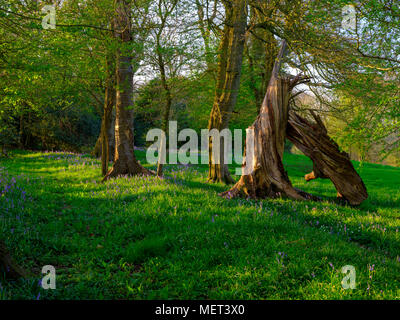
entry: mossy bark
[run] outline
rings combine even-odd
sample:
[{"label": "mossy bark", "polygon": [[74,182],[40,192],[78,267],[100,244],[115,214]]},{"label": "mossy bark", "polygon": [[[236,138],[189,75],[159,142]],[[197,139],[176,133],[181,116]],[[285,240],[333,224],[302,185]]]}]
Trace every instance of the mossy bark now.
[{"label": "mossy bark", "polygon": [[[228,128],[229,121],[235,105],[240,84],[240,80],[246,29],[247,23],[247,12],[246,1],[242,0],[237,0],[230,2],[224,1],[226,15],[226,19],[222,37],[219,49],[219,55],[217,81],[213,106],[210,115],[208,130],[216,129],[219,131]],[[211,136],[209,139],[209,168],[208,181],[213,182],[223,182],[228,184],[235,183],[229,172],[228,167],[224,160],[224,147],[223,137],[220,138],[220,152],[219,163],[215,162],[212,155],[212,150],[213,142]]]},{"label": "mossy bark", "polygon": [[106,80],[105,96],[104,105],[104,111],[102,119],[101,136],[101,153],[102,171],[102,175],[105,176],[108,171],[108,167],[110,159],[114,157],[115,140],[114,129],[112,125],[114,121],[113,120],[113,112],[115,101],[115,67],[113,62],[111,58],[107,58],[107,70],[108,76]]},{"label": "mossy bark", "polygon": [[[91,154],[97,158],[101,158],[103,149],[103,137],[105,136],[105,132],[107,132],[106,138],[107,137],[109,149],[108,150],[109,160],[114,159],[115,143],[115,133],[114,129],[115,125],[115,114],[114,110],[115,100],[115,89],[113,94],[114,98],[113,107],[110,112],[106,111],[103,107],[103,112],[101,126],[101,130],[98,138]],[[104,105],[108,99],[106,97]]]}]

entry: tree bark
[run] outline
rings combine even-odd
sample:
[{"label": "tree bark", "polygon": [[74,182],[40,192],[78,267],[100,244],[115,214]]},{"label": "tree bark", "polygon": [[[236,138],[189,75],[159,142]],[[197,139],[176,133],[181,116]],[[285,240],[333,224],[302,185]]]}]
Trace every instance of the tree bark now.
[{"label": "tree bark", "polygon": [[115,140],[114,131],[112,127],[113,117],[113,109],[115,102],[115,85],[114,81],[115,75],[115,68],[112,61],[109,57],[107,60],[107,68],[108,76],[106,80],[106,84],[104,106],[104,111],[102,123],[101,134],[101,151],[102,173],[103,176],[107,175],[110,158],[114,156],[114,150],[111,148],[115,148]]},{"label": "tree bark", "polygon": [[12,279],[25,278],[26,276],[26,272],[21,268],[17,265],[11,257],[4,243],[5,242],[0,241],[0,277],[4,274],[7,279]]},{"label": "tree bark", "polygon": [[[103,107],[103,112],[102,116],[101,129],[98,138],[91,154],[97,158],[102,158],[103,138],[105,136],[105,132],[107,132],[107,136],[109,148],[108,152],[109,154],[109,160],[114,159],[115,143],[115,114],[114,110],[115,100],[115,86],[112,89],[112,98],[113,98],[111,111],[109,112],[105,110],[105,106],[110,104],[106,102],[107,100],[107,96],[109,96],[109,93],[107,93],[107,89],[106,87],[105,99]],[[113,76],[115,77],[115,71]]]},{"label": "tree bark", "polygon": [[113,109],[111,110],[111,114],[107,113],[107,118],[104,118],[105,109],[103,112],[101,126],[101,130],[98,138],[91,154],[93,156],[97,158],[101,158],[103,145],[102,138],[104,134],[103,130],[104,126],[103,122],[106,121],[106,127],[108,127],[109,128],[107,136],[109,148],[109,159],[112,160],[114,159],[115,143],[115,114],[114,110],[115,100],[115,90],[114,92],[114,96]]},{"label": "tree bark", "polygon": [[[114,92],[114,98],[113,107],[111,111],[111,114],[107,113],[107,118],[105,118],[105,111],[103,108],[103,114],[101,117],[101,124],[100,133],[95,145],[91,154],[93,157],[100,158],[102,153],[103,143],[104,129],[105,127],[109,128],[107,136],[108,141],[109,155],[109,160],[114,159],[115,143],[115,134],[114,130],[115,126],[115,112],[113,112],[115,103],[115,90]],[[106,121],[106,125],[104,128],[104,121]]]},{"label": "tree bark", "polygon": [[[219,50],[218,73],[214,102],[211,112],[208,126],[209,130],[216,129],[219,131],[228,128],[229,121],[235,105],[240,84],[240,79],[246,28],[247,24],[247,14],[246,1],[242,0],[237,0],[230,2],[224,1],[226,16],[225,24]],[[215,163],[212,154],[212,148],[213,142],[211,136],[209,139],[209,170],[208,181],[213,182],[235,183],[229,172],[228,166],[224,161],[224,148],[223,137],[220,138],[219,163]]]},{"label": "tree bark", "polygon": [[[284,56],[286,52],[286,43],[284,40],[281,48],[275,63],[267,90],[259,115],[254,123],[250,128],[254,134],[254,154],[251,156],[245,154],[243,165],[243,173],[239,181],[231,189],[220,195],[227,198],[241,197],[258,198],[274,198],[284,196],[297,200],[319,200],[318,198],[297,189],[293,187],[285,170],[282,162],[288,117],[289,101],[291,91],[298,81],[298,76],[294,79],[284,78],[279,77],[278,73]],[[250,172],[245,172],[246,163],[249,163],[251,168]]]},{"label": "tree bark", "polygon": [[[160,0],[158,4],[159,8],[159,13],[161,20],[161,24],[156,35],[156,48],[157,60],[158,68],[160,73],[161,83],[165,94],[166,100],[163,118],[162,123],[162,130],[166,133],[168,132],[168,128],[170,113],[171,112],[172,98],[171,90],[167,80],[166,65],[163,53],[161,41],[162,32],[163,32],[166,26],[168,16],[171,14],[178,2],[177,0],[174,1],[170,10],[167,9],[163,15],[162,5],[162,1]],[[158,162],[157,167],[157,171],[156,173],[160,178],[163,174],[163,163]],[[160,142],[167,144],[167,140],[165,136],[165,141]],[[160,147],[160,152],[162,149]]]},{"label": "tree bark", "polygon": [[318,178],[329,178],[335,186],[338,193],[338,197],[346,201],[352,205],[358,205],[368,198],[367,190],[362,180],[354,168],[347,153],[340,150],[338,146],[327,134],[327,130],[319,116],[312,112],[311,113],[316,122],[312,122],[291,111],[289,117],[287,132],[287,138],[300,150],[313,161],[313,172],[304,176],[307,181]]},{"label": "tree bark", "polygon": [[115,35],[121,44],[121,48],[117,51],[116,68],[116,110],[115,133],[115,157],[113,166],[104,178],[103,181],[112,177],[116,177],[120,175],[149,175],[153,173],[140,165],[135,156],[134,151],[133,120],[132,100],[133,82],[133,76],[132,59],[131,54],[125,46],[132,41],[131,26],[131,5],[129,1],[121,0],[115,0],[116,8],[116,27]]},{"label": "tree bark", "polygon": [[[168,125],[170,114],[171,107],[172,103],[172,97],[170,88],[167,82],[165,67],[165,65],[161,52],[158,53],[158,58],[161,77],[161,80],[164,91],[166,95],[166,103],[163,118],[162,129],[166,134],[168,131]],[[158,162],[157,167],[157,176],[161,177],[163,174],[163,164],[160,162]],[[164,141],[165,144],[168,141]]]},{"label": "tree bark", "polygon": [[[161,53],[159,53],[159,65],[161,76],[161,80],[164,91],[166,95],[166,103],[163,118],[162,130],[166,133],[168,132],[168,125],[170,114],[171,107],[172,103],[172,98],[171,91],[167,82],[164,60],[163,59]],[[157,176],[161,177],[163,174],[163,164],[160,162],[158,162],[157,169]],[[164,141],[165,144],[168,141]]]},{"label": "tree bark", "polygon": [[[97,158],[101,157],[102,143],[102,137],[103,135],[101,131],[96,141],[96,143],[91,153],[92,156]],[[102,124],[103,122],[103,117],[102,119]],[[101,129],[102,131],[102,127],[101,125]]]},{"label": "tree bark", "polygon": [[20,149],[24,149],[24,138],[23,140],[24,134],[24,112],[22,109],[22,114],[20,115],[19,132],[19,140],[18,144]]}]

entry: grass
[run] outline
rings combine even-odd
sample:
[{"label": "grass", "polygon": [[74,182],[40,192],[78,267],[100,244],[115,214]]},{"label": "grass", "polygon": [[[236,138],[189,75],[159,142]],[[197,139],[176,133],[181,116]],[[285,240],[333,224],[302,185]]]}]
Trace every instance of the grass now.
[{"label": "grass", "polygon": [[[312,170],[311,162],[305,156],[285,154],[285,166],[294,185],[304,190],[325,198],[323,202],[297,202],[285,199],[256,201],[241,199],[227,200],[216,195],[228,188],[222,184],[206,184],[207,167],[203,165],[189,166],[166,166],[166,178],[145,177],[119,178],[100,184],[100,162],[86,155],[62,153],[39,153],[15,151],[10,159],[0,159],[0,238],[5,241],[18,263],[31,272],[30,279],[13,282],[2,281],[0,288],[0,299],[400,299],[400,168],[370,164],[355,165],[364,180],[370,196],[359,208],[341,206],[335,202],[336,191],[329,180],[318,180],[306,183],[302,176]],[[54,265],[57,271],[57,290],[45,290],[40,287],[41,269],[45,265]],[[356,289],[343,290],[341,267],[352,264],[356,271]],[[137,152],[138,158],[144,163],[145,152]]]}]

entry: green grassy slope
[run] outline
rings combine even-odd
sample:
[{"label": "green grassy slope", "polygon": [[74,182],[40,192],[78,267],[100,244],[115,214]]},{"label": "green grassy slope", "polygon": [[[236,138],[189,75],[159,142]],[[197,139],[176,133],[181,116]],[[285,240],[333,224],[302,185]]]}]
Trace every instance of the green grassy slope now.
[{"label": "green grassy slope", "polygon": [[[14,152],[11,159],[0,159],[0,239],[4,240],[18,262],[33,273],[29,279],[11,283],[1,282],[0,299],[55,299],[152,299],[156,298],[195,299],[379,299],[400,298],[400,168],[368,164],[360,168],[355,164],[367,187],[370,197],[358,208],[338,205],[335,201],[336,191],[329,180],[318,180],[306,183],[302,176],[312,170],[311,162],[302,155],[285,155],[285,165],[294,186],[328,199],[322,202],[296,202],[285,199],[252,201],[242,199],[226,200],[217,196],[227,186],[205,183],[207,166],[166,166],[166,178],[162,180],[154,177],[119,178],[100,185],[100,162],[87,156],[62,153],[42,153]],[[55,265],[57,272],[57,289],[47,291],[40,288],[41,268],[46,264]],[[343,265],[353,265],[356,270],[356,290],[344,290],[341,285]],[[138,152],[139,157],[144,163],[144,152]]]}]

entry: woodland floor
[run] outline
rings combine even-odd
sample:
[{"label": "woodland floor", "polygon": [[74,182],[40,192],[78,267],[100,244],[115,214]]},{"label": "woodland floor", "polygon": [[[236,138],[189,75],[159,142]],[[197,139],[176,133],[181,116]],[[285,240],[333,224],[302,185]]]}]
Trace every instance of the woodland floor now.
[{"label": "woodland floor", "polygon": [[[305,182],[302,176],[312,170],[312,163],[303,156],[285,154],[285,166],[294,185],[328,200],[321,202],[296,202],[284,199],[258,201],[221,199],[217,194],[228,189],[224,185],[206,183],[207,166],[165,166],[166,178],[162,180],[154,177],[121,178],[100,184],[100,161],[85,155],[63,153],[40,153],[13,151],[10,159],[0,158],[0,239],[5,241],[16,261],[32,274],[29,279],[12,282],[0,281],[0,299],[366,299],[400,299],[400,168],[379,165],[354,163],[368,188],[369,198],[357,209],[335,203],[336,191],[330,181],[324,180]],[[55,265],[57,273],[57,290],[44,290],[39,286],[42,265]],[[341,281],[344,276],[340,269],[346,265],[353,265],[356,270],[356,289],[342,290]],[[138,158],[144,163],[145,153],[137,150]]]}]

